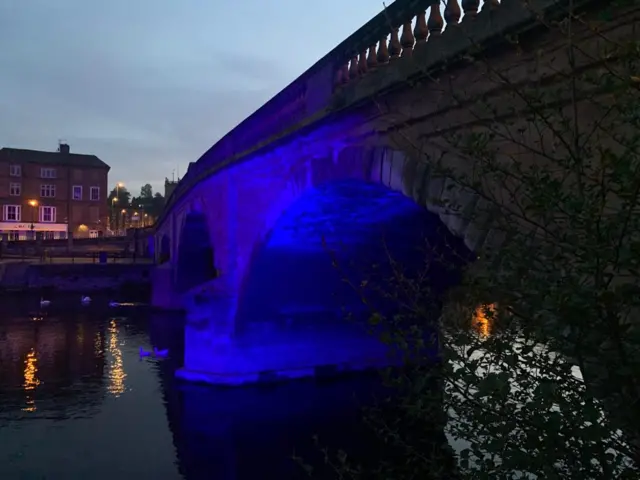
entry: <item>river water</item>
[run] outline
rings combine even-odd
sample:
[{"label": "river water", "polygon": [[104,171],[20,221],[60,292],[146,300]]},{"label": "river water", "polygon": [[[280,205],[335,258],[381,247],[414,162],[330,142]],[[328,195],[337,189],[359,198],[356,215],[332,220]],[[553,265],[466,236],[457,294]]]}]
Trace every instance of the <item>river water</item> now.
[{"label": "river water", "polygon": [[[183,327],[180,318],[137,310],[125,312],[107,308],[107,299],[95,299],[91,307],[81,307],[77,298],[54,299],[47,315],[40,315],[39,298],[0,300],[0,479],[183,479],[218,479],[303,478],[301,470],[291,458],[294,452],[312,459],[319,453],[311,437],[317,433],[325,446],[365,451],[369,434],[362,425],[358,407],[380,391],[378,377],[371,376],[329,381],[300,381],[281,385],[226,389],[178,383],[173,374],[181,364],[183,352]],[[139,357],[139,347],[149,350],[154,346],[169,350],[168,358]]]}]

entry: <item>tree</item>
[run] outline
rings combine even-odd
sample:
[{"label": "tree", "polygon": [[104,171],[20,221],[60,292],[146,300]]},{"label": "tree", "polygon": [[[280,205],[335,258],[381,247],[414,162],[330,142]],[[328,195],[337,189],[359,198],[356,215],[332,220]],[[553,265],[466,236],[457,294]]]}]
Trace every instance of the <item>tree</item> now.
[{"label": "tree", "polygon": [[152,214],[154,218],[157,218],[162,212],[164,208],[165,202],[164,196],[157,191],[154,196],[148,200],[148,206],[150,214]]},{"label": "tree", "polygon": [[152,187],[150,184],[146,184],[141,187],[140,196],[140,198],[146,199],[148,198],[149,199],[153,197],[153,192]]},{"label": "tree", "polygon": [[158,191],[154,196],[148,197],[141,196],[139,197],[133,197],[131,201],[131,205],[135,208],[139,208],[152,217],[157,218],[161,213],[164,207],[164,197]]},{"label": "tree", "polygon": [[[535,478],[588,479],[638,478],[640,467],[640,183],[640,43],[630,31],[603,28],[612,17],[608,10],[578,14],[570,9],[551,19],[534,14],[562,47],[535,54],[531,67],[495,65],[480,47],[463,59],[475,78],[468,90],[448,88],[450,78],[425,71],[417,88],[435,92],[450,102],[439,117],[443,126],[452,111],[464,112],[466,123],[462,129],[448,123],[438,134],[445,140],[434,144],[428,135],[417,135],[409,123],[394,136],[398,148],[408,153],[417,168],[431,169],[432,175],[442,178],[447,193],[431,201],[489,233],[474,263],[467,268],[462,286],[449,294],[438,322],[439,335],[427,337],[424,326],[430,323],[425,306],[433,296],[423,284],[400,273],[383,284],[368,282],[354,285],[364,299],[381,292],[398,303],[398,314],[391,317],[373,309],[371,321],[388,327],[389,342],[414,359],[427,338],[438,343],[443,361],[436,373],[442,378],[448,435],[467,445],[458,452],[458,476],[471,479]],[[351,463],[347,454],[328,457],[342,478],[433,478],[439,459],[430,457],[421,445],[424,438],[410,435],[397,425],[424,423],[425,416],[435,416],[428,393],[418,386],[435,370],[417,368],[410,374],[391,377],[402,398],[393,421],[368,419],[394,456],[381,459],[375,471]],[[496,332],[489,336],[475,334],[469,327],[475,310],[477,320],[495,325]],[[598,39],[598,55],[584,49],[586,37]],[[380,116],[399,116],[404,113],[389,110],[379,98]],[[515,52],[523,45],[515,37],[508,38]],[[475,198],[474,209],[469,212],[463,198]],[[635,14],[632,8],[621,19]]]},{"label": "tree", "polygon": [[[116,205],[122,208],[126,208],[130,206],[130,202],[131,196],[130,192],[123,186],[116,186],[110,193],[107,199],[109,207]],[[117,199],[116,203],[113,199]]]}]

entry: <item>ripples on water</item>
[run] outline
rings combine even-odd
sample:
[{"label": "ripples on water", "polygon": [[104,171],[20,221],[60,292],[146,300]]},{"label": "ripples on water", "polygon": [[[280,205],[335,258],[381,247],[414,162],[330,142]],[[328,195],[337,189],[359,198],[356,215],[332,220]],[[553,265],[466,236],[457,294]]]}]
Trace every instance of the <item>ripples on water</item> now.
[{"label": "ripples on water", "polygon": [[[311,438],[317,432],[330,446],[368,449],[357,405],[377,389],[377,379],[365,377],[321,384],[304,381],[275,386],[237,389],[217,389],[193,385],[178,385],[172,373],[181,364],[183,329],[179,318],[141,312],[113,319],[114,311],[106,308],[106,299],[86,308],[69,304],[69,308],[43,316],[37,314],[38,298],[23,301],[0,302],[0,479],[209,479],[299,478],[299,470],[290,459],[295,447],[297,454],[315,452]],[[139,358],[140,346],[149,351],[154,346],[171,349],[169,359]]]}]

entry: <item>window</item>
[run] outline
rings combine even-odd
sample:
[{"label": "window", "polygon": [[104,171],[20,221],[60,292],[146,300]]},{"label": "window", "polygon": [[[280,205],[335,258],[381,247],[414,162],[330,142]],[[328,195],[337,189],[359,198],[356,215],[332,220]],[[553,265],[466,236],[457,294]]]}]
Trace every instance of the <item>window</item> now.
[{"label": "window", "polygon": [[21,175],[21,165],[10,165],[10,176],[16,177],[20,177]]},{"label": "window", "polygon": [[21,194],[21,184],[19,183],[10,183],[10,195],[13,196],[20,196]]},{"label": "window", "polygon": [[55,223],[56,219],[56,208],[51,206],[41,206],[39,210],[39,214],[40,222],[47,223]]},{"label": "window", "polygon": [[100,188],[96,186],[92,186],[90,190],[90,200],[92,201],[96,201],[100,200]]},{"label": "window", "polygon": [[72,199],[75,200],[82,200],[82,186],[74,185],[72,188]]},{"label": "window", "polygon": [[52,198],[56,196],[56,189],[55,185],[41,185],[40,196],[43,197],[48,198]]},{"label": "window", "polygon": [[41,168],[41,178],[56,178],[56,172],[55,168]]},{"label": "window", "polygon": [[4,205],[4,221],[21,221],[21,206],[17,205]]}]

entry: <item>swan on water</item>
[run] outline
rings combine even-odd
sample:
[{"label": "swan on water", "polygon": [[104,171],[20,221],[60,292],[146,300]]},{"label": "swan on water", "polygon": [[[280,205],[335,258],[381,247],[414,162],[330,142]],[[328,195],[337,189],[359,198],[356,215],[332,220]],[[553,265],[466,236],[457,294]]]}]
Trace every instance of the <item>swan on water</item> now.
[{"label": "swan on water", "polygon": [[143,306],[145,305],[140,303],[134,302],[120,302],[110,301],[108,305],[108,306],[112,308],[125,307],[130,307]]},{"label": "swan on water", "polygon": [[170,350],[166,349],[160,350],[155,347],[153,349],[155,357],[165,357],[168,355],[169,351]]},{"label": "swan on water", "polygon": [[91,303],[91,298],[88,296],[81,296],[81,304],[83,305],[87,305]]},{"label": "swan on water", "polygon": [[41,307],[45,307],[49,306],[51,302],[48,300],[46,300],[41,297],[40,301],[40,305]]}]

